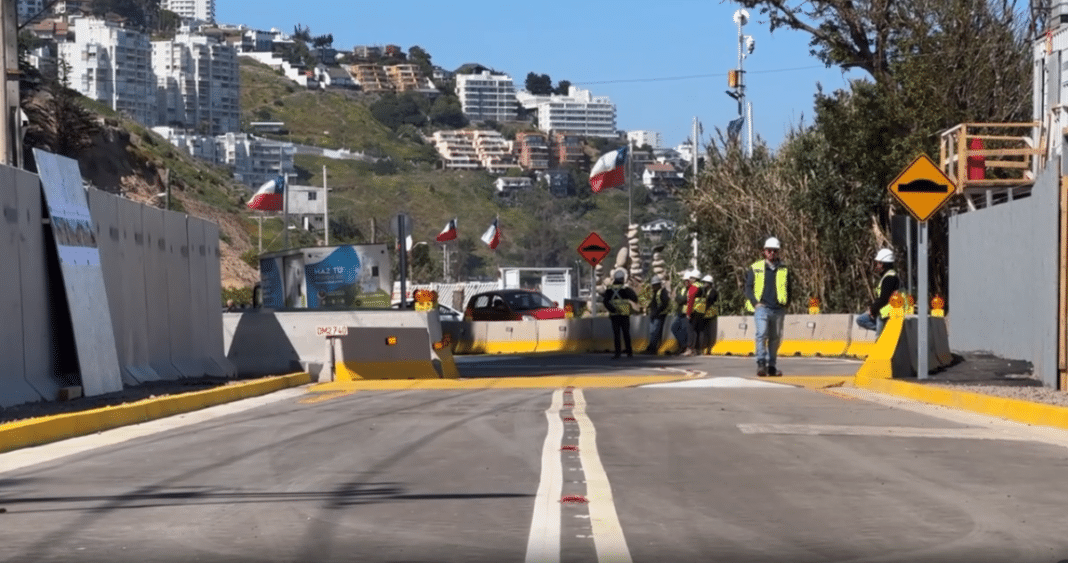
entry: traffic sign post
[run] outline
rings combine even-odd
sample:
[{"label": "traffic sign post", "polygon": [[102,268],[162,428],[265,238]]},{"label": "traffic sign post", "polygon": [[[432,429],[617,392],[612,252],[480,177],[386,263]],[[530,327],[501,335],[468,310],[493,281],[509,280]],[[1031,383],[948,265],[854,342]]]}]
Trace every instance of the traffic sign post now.
[{"label": "traffic sign post", "polygon": [[955,184],[927,155],[921,154],[890,183],[888,190],[909,212],[918,222],[917,259],[917,379],[927,379],[929,372],[928,318],[929,314],[928,289],[928,249],[927,222],[956,192]]},{"label": "traffic sign post", "polygon": [[610,246],[595,232],[591,232],[578,247],[578,252],[591,266],[590,304],[588,308],[591,314],[596,314],[595,305],[596,301],[595,296],[596,281],[595,268],[610,252]]}]

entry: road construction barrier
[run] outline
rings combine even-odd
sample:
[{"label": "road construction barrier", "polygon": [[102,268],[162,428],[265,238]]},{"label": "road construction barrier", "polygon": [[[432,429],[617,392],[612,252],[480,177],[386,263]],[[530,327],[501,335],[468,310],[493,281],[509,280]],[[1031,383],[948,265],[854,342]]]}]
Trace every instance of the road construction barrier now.
[{"label": "road construction barrier", "polygon": [[585,342],[590,338],[584,329],[590,324],[582,319],[557,319],[537,321],[537,342],[534,352],[585,352]]},{"label": "road construction barrier", "polygon": [[450,353],[445,347],[435,351],[430,332],[423,328],[371,327],[351,327],[347,334],[337,337],[341,355],[336,361],[336,381],[350,381],[374,379],[426,379],[457,378],[458,374]]},{"label": "road construction barrier", "polygon": [[[407,352],[418,349],[418,354],[405,356],[401,359],[421,362],[421,367],[413,372],[427,375],[432,368],[437,377],[454,377],[458,375],[436,311],[273,311],[264,309],[248,312],[223,314],[226,356],[242,375],[266,375],[306,370],[318,381],[329,381],[333,375],[330,354],[334,347],[327,343],[322,329],[329,328],[348,333],[342,338],[359,339],[362,335],[372,339],[383,329],[394,334]],[[366,363],[377,361],[363,349],[349,346],[350,360],[361,362],[345,369],[366,379],[375,376]],[[383,362],[397,359],[395,348],[381,354]],[[380,377],[395,377],[395,371],[390,367]],[[408,348],[415,341],[421,344],[416,348]],[[417,338],[410,335],[416,333],[424,335]],[[384,343],[388,334],[379,340]],[[435,362],[440,363],[440,369],[435,367]],[[403,331],[405,339],[399,339]]]},{"label": "road construction barrier", "polygon": [[717,355],[748,356],[755,354],[755,324],[751,316],[737,316],[729,315],[719,317],[717,329],[716,341],[712,349],[712,354]]},{"label": "road construction barrier", "polygon": [[866,329],[856,324],[857,315],[851,315],[850,320],[850,338],[849,345],[846,351],[845,355],[861,358],[866,358],[872,351],[876,344],[877,340],[876,331]]},{"label": "road construction barrier", "polygon": [[531,320],[523,321],[506,321],[484,322],[486,326],[485,353],[492,354],[532,353],[537,349],[539,321]]},{"label": "road construction barrier", "polygon": [[778,353],[780,357],[785,356],[840,356],[846,353],[850,342],[852,316],[847,314],[825,314],[821,315],[787,315],[784,320],[783,339]]}]

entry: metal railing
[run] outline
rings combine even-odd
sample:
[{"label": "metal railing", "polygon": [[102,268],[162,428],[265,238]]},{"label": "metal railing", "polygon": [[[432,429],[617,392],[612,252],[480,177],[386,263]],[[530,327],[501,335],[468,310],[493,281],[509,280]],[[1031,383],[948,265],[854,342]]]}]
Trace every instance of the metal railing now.
[{"label": "metal railing", "polygon": [[[964,123],[942,132],[940,142],[940,164],[942,169],[956,184],[958,193],[965,193],[972,188],[1019,187],[1033,184],[1038,162],[1044,155],[1046,141],[1044,129],[1038,129],[1042,124],[1038,121],[1017,123]],[[982,166],[983,171],[982,178],[970,178],[969,166],[976,167]]]}]

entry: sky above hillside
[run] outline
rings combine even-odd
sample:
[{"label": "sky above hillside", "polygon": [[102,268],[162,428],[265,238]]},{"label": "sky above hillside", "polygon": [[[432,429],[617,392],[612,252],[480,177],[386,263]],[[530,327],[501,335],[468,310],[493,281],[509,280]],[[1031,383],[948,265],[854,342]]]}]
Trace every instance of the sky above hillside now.
[{"label": "sky above hillside", "polygon": [[[738,103],[727,95],[727,71],[738,66],[738,26],[732,19],[740,5],[722,0],[646,0],[586,1],[543,0],[531,3],[471,0],[407,0],[403,2],[317,0],[302,7],[280,0],[216,0],[216,20],[221,23],[292,32],[298,24],[309,28],[313,36],[332,34],[335,48],[346,51],[357,45],[398,45],[406,51],[417,44],[431,55],[433,63],[451,71],[466,63],[478,63],[510,75],[521,89],[529,72],[549,75],[555,84],[564,79],[599,96],[609,96],[617,108],[617,127],[626,130],[648,130],[660,132],[663,146],[675,146],[691,137],[694,117],[702,123],[701,145],[707,145],[717,128],[725,132],[728,122],[738,116]],[[759,12],[752,11],[742,34],[753,37],[756,49],[744,59],[748,100],[752,102],[754,134],[776,149],[792,125],[812,123],[814,95],[819,82],[827,92],[844,87],[848,79],[866,76],[858,72],[845,75],[837,68],[827,68],[809,54],[808,35],[780,28],[772,35]]]}]

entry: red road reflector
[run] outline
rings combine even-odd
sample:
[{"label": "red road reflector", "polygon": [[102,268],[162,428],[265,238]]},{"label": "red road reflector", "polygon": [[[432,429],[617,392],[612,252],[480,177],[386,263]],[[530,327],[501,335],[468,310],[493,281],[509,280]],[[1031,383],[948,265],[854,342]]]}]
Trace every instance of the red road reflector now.
[{"label": "red road reflector", "polygon": [[573,407],[574,405],[574,403],[568,402],[561,405],[564,407]]},{"label": "red road reflector", "polygon": [[576,419],[573,417],[565,417],[564,416],[563,421],[568,422],[576,422]]},{"label": "red road reflector", "polygon": [[588,503],[588,500],[584,496],[578,495],[566,495],[561,498],[561,503]]},{"label": "red road reflector", "polygon": [[562,452],[563,451],[579,451],[578,447],[574,445],[565,445],[560,448]]}]

